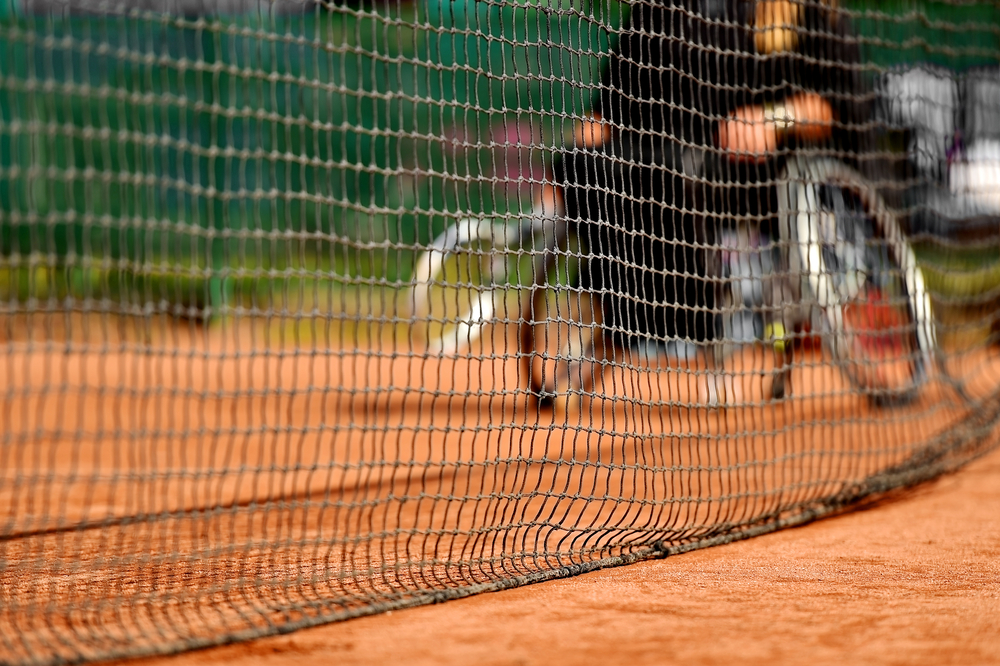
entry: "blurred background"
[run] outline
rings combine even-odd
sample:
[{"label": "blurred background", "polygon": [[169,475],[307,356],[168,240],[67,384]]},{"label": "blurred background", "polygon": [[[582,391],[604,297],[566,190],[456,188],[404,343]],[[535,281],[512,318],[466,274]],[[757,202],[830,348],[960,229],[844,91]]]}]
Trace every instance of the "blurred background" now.
[{"label": "blurred background", "polygon": [[[254,0],[148,0],[139,4],[94,0],[0,0],[0,306],[9,312],[60,307],[139,314],[161,313],[198,320],[231,314],[350,310],[352,300],[384,301],[394,310],[400,286],[409,286],[417,253],[449,224],[466,215],[517,216],[530,204],[531,187],[543,177],[546,162],[590,103],[602,63],[629,8],[616,0],[424,0],[413,2],[259,3]],[[996,64],[1000,45],[1000,6],[991,1],[963,3],[903,0],[848,0],[871,76],[903,64],[930,63],[957,71]],[[964,249],[926,239],[917,244],[934,290],[987,293],[1000,288],[996,243],[978,243]],[[975,277],[957,282],[950,277],[963,271]]]}]

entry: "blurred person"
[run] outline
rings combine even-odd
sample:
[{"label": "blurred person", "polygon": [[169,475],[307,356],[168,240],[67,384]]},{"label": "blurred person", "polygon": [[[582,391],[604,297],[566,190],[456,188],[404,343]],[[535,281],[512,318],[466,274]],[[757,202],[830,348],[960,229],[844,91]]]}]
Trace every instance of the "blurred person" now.
[{"label": "blurred person", "polygon": [[573,138],[553,163],[552,183],[541,190],[535,205],[548,215],[565,215],[589,248],[582,287],[600,294],[603,328],[616,346],[689,356],[697,344],[716,338],[719,327],[709,257],[728,219],[737,216],[757,220],[766,235],[778,208],[774,180],[790,151],[809,145],[851,162],[868,147],[864,126],[871,106],[862,82],[857,45],[847,16],[827,2],[793,2],[789,0],[646,0],[632,4],[630,16],[604,68],[589,116],[577,123]]}]

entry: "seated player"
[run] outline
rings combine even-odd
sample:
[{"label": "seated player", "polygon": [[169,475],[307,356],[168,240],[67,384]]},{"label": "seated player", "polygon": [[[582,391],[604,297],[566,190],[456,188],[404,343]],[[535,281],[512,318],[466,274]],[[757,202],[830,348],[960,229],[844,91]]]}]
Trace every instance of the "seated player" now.
[{"label": "seated player", "polygon": [[576,227],[589,252],[583,287],[600,294],[604,330],[618,346],[686,349],[717,336],[718,321],[709,252],[727,218],[751,217],[766,227],[777,208],[774,180],[788,152],[807,144],[849,159],[863,149],[861,124],[868,116],[868,104],[862,90],[857,50],[846,16],[828,4],[780,0],[647,0],[635,3],[603,73],[591,116],[578,124],[572,144],[557,158],[552,175],[557,186],[544,189],[539,205],[549,213],[565,215]]}]

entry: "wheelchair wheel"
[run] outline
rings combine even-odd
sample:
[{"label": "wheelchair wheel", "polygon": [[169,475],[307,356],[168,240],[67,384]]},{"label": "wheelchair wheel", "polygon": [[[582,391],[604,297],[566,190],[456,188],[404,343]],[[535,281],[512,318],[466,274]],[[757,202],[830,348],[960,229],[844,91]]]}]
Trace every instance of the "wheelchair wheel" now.
[{"label": "wheelchair wheel", "polygon": [[595,361],[604,348],[599,301],[595,294],[581,288],[582,249],[576,236],[564,234],[553,247],[542,252],[535,263],[535,280],[522,311],[520,330],[521,365],[523,375],[527,377],[529,390],[541,406],[551,406],[560,411],[591,390],[599,370]]},{"label": "wheelchair wheel", "polygon": [[420,257],[415,267],[412,294],[412,311],[417,332],[422,336],[430,351],[449,354],[473,343],[481,336],[483,327],[494,320],[497,287],[506,281],[506,250],[513,235],[506,224],[494,224],[490,220],[466,218],[460,221],[440,235]]},{"label": "wheelchair wheel", "polygon": [[786,186],[778,188],[782,235],[791,240],[790,269],[802,278],[804,291],[822,311],[824,342],[855,388],[880,407],[912,400],[925,380],[937,342],[930,301],[912,249],[902,233],[896,217],[887,208],[879,194],[855,170],[833,159],[816,159],[789,162]]}]

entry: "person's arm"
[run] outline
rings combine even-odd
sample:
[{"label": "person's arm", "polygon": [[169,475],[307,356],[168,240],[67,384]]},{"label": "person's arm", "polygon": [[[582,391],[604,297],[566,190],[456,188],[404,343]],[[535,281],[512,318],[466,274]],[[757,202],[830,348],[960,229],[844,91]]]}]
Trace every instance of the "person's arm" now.
[{"label": "person's arm", "polygon": [[583,119],[576,121],[574,128],[574,146],[578,147],[591,148],[599,147],[611,138],[612,131],[610,123],[604,121],[598,112],[592,112]]},{"label": "person's arm", "polygon": [[852,23],[846,14],[829,10],[832,23],[827,31],[814,38],[822,44],[814,51],[822,54],[807,73],[808,80],[822,81],[825,85],[824,95],[831,103],[836,121],[833,126],[831,143],[838,151],[854,157],[874,149],[874,138],[876,131],[872,123],[874,98],[861,64],[859,42]]},{"label": "person's arm", "polygon": [[589,111],[585,117],[575,123],[573,137],[576,146],[590,148],[599,146],[610,140],[614,129],[651,129],[651,117],[657,112],[664,95],[662,88],[665,22],[674,14],[671,0],[653,0],[634,3],[617,39],[601,69],[601,80],[594,92]]},{"label": "person's arm", "polygon": [[719,148],[730,153],[734,159],[763,161],[787,140],[793,138],[800,141],[817,142],[829,138],[833,131],[833,109],[830,103],[817,93],[800,93],[772,105],[750,105],[739,108],[731,115],[720,122],[717,139]]},{"label": "person's arm", "polygon": [[[612,50],[602,70],[600,83],[595,93],[589,110],[585,116],[574,123],[573,134],[573,146],[581,148],[598,148],[612,137],[612,121],[605,118],[605,108],[614,103],[611,99],[613,91],[621,88],[621,72],[624,63],[629,56],[630,37],[627,26],[618,43]],[[619,49],[625,49],[625,53],[621,53]]]},{"label": "person's arm", "polygon": [[772,105],[748,105],[740,108],[719,124],[717,139],[719,147],[728,151],[734,160],[761,161],[785,143],[814,143],[830,141],[840,150],[857,153],[866,149],[865,139],[869,133],[865,124],[870,115],[870,103],[863,84],[858,46],[849,19],[826,6],[816,5],[808,8],[805,18],[806,31],[802,31],[799,52],[809,55],[799,71],[798,86],[813,88],[813,92],[795,93]]}]

